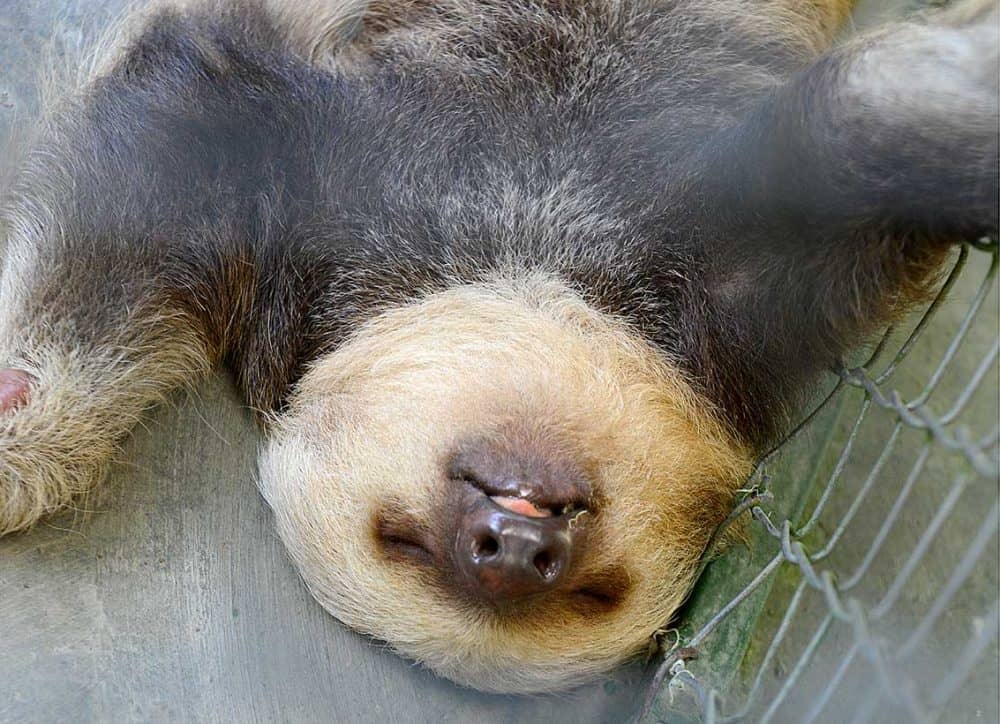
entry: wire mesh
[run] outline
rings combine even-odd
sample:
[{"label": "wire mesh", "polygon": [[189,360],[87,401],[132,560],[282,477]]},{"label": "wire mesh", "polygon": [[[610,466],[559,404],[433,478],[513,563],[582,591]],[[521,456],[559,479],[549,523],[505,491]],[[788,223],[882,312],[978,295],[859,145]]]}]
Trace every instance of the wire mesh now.
[{"label": "wire mesh", "polygon": [[[649,721],[879,721],[998,721],[998,541],[1000,466],[1000,326],[995,282],[1000,256],[996,239],[963,246],[934,300],[915,319],[905,335],[890,329],[862,362],[839,367],[821,401],[781,446],[762,458],[730,520],[750,517],[751,552],[737,553],[737,566],[753,560],[737,590],[687,629],[676,633],[657,661],[638,719]],[[786,465],[788,458],[808,459],[811,469]]]}]

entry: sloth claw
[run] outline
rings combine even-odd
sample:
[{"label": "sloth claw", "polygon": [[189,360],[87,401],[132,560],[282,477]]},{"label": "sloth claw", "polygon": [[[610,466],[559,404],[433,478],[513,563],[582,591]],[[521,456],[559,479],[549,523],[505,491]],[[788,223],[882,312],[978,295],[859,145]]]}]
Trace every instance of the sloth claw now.
[{"label": "sloth claw", "polygon": [[33,376],[22,370],[9,368],[0,370],[0,414],[11,412],[26,406],[30,398],[31,387],[34,380]]}]

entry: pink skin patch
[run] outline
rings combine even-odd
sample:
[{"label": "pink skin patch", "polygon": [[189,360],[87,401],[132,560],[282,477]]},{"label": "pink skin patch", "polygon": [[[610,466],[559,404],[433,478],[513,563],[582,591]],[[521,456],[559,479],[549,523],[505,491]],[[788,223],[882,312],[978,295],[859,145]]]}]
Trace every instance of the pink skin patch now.
[{"label": "pink skin patch", "polygon": [[10,412],[24,407],[29,402],[31,387],[35,377],[24,371],[16,369],[2,369],[0,373],[0,414]]},{"label": "pink skin patch", "polygon": [[538,518],[543,518],[552,517],[552,511],[546,508],[539,508],[529,501],[523,498],[499,496],[491,496],[492,500],[502,507],[512,512],[529,517]]}]

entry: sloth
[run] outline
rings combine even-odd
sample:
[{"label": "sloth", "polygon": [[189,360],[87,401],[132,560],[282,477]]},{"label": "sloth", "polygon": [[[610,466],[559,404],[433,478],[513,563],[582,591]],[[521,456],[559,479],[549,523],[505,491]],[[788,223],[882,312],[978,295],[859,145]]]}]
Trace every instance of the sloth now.
[{"label": "sloth", "polygon": [[884,325],[927,296],[955,244],[996,233],[998,225],[998,4],[972,0],[836,43],[850,0],[210,0],[160,5],[125,27],[84,80],[48,111],[6,192],[3,216],[7,242],[0,297],[0,534],[21,531],[93,491],[123,437],[152,403],[222,367],[230,371],[263,430],[258,483],[291,558],[314,597],[340,621],[461,684],[492,692],[547,692],[577,685],[638,654],[683,602],[708,542],[758,456],[779,440],[821,374]]}]

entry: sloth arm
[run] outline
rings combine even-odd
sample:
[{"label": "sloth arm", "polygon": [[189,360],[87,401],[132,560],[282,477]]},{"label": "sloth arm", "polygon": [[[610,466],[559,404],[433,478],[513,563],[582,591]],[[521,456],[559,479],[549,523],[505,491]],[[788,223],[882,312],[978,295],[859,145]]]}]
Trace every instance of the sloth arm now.
[{"label": "sloth arm", "polygon": [[[333,81],[306,77],[307,69],[252,55],[269,52],[244,39],[208,33],[183,17],[159,17],[112,68],[55,111],[19,174],[3,214],[7,245],[0,295],[0,405],[0,534],[22,529],[86,494],[100,479],[116,445],[145,409],[176,387],[194,383],[225,358],[243,328],[265,275],[280,276],[278,253],[265,247],[297,222],[289,208],[311,205],[310,146],[300,126],[311,116],[296,102],[311,83]],[[287,326],[274,329],[257,352],[293,347]],[[323,88],[308,97],[334,97],[336,88]]]},{"label": "sloth arm", "polygon": [[693,193],[685,199],[704,240],[704,292],[697,302],[686,357],[711,397],[750,442],[761,448],[776,441],[812,380],[913,303],[926,297],[953,243],[997,233],[998,175],[997,12],[994,2],[974,2],[934,25],[901,24],[830,52],[756,107],[740,124],[713,137],[692,163]]}]

